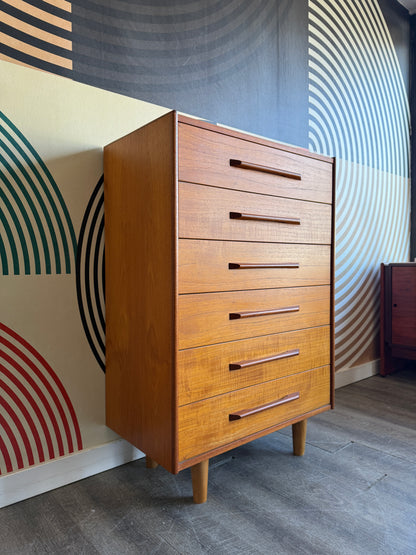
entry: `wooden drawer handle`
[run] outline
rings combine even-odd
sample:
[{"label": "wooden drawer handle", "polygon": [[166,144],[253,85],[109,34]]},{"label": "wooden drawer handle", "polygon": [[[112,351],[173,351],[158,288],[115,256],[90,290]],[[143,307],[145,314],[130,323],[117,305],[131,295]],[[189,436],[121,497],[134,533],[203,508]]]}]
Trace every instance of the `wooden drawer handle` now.
[{"label": "wooden drawer handle", "polygon": [[299,263],[295,262],[293,263],[289,262],[287,263],[229,263],[229,269],[253,269],[274,268],[299,268]]},{"label": "wooden drawer handle", "polygon": [[270,315],[287,313],[292,312],[296,312],[300,310],[300,306],[298,304],[297,306],[285,307],[274,309],[259,311],[251,311],[241,312],[229,313],[229,319],[231,320],[252,317]]},{"label": "wooden drawer handle", "polygon": [[243,361],[235,363],[229,363],[229,370],[238,370],[244,368],[249,367],[260,364],[277,360],[291,357],[299,355],[299,349],[295,349],[287,351],[272,356],[258,359],[256,359]]},{"label": "wooden drawer handle", "polygon": [[246,169],[264,172],[296,180],[301,180],[301,174],[298,173],[271,167],[261,165],[234,159],[230,159],[230,166],[238,167],[242,169]]},{"label": "wooden drawer handle", "polygon": [[301,224],[301,220],[297,218],[282,217],[276,216],[261,215],[251,214],[236,212],[230,212],[229,215],[230,219],[250,220],[261,221],[268,221],[272,222],[288,224],[299,225]]},{"label": "wooden drawer handle", "polygon": [[298,399],[300,398],[300,392],[294,392],[296,393],[289,394],[275,401],[249,409],[242,410],[234,413],[229,414],[229,421],[239,420],[246,417],[278,406]]}]

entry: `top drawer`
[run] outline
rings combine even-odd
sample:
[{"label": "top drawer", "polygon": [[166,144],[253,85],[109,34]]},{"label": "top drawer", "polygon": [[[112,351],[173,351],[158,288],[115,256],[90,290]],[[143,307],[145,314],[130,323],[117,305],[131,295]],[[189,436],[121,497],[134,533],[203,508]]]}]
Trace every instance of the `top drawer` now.
[{"label": "top drawer", "polygon": [[[332,203],[332,164],[327,162],[304,156],[257,143],[252,140],[245,140],[186,124],[179,123],[179,180],[196,183],[286,197],[328,203]],[[231,165],[229,160],[236,160],[243,163],[244,167]]]}]

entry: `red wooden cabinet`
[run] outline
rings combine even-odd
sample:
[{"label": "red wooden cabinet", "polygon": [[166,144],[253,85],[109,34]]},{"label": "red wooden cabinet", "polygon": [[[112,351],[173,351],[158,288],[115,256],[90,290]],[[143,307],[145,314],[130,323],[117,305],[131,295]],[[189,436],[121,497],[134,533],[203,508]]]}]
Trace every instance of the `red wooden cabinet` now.
[{"label": "red wooden cabinet", "polygon": [[381,323],[380,344],[381,356],[380,375],[386,375],[403,367],[407,360],[416,360],[416,263],[394,263],[381,265]]}]

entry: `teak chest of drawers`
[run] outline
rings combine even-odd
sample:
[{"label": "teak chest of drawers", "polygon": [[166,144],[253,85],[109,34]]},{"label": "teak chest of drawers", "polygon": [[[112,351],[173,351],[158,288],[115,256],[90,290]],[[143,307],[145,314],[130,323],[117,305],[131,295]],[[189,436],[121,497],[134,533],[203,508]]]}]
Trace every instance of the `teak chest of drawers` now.
[{"label": "teak chest of drawers", "polygon": [[333,305],[332,296],[333,254],[333,190],[334,160],[171,112],[104,148],[106,251],[106,424],[146,454],[149,467],[158,463],[173,473],[191,466],[195,502],[206,501],[208,458],[288,425],[292,425],[295,454],[303,455],[307,418],[333,406]]}]

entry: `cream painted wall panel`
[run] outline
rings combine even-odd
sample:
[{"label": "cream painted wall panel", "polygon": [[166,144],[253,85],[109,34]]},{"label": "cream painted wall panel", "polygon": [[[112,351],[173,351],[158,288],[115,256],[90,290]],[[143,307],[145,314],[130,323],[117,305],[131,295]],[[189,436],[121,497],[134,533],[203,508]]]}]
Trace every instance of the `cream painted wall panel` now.
[{"label": "cream painted wall panel", "polygon": [[[104,145],[165,113],[167,109],[84,85],[56,76],[0,60],[0,109],[3,115],[0,121],[0,132],[3,145],[0,149],[1,188],[7,202],[2,204],[3,222],[0,227],[3,244],[3,257],[12,258],[14,251],[19,260],[18,272],[10,262],[7,275],[0,275],[0,322],[4,327],[0,341],[7,342],[12,332],[17,334],[17,347],[6,347],[0,359],[4,369],[0,377],[7,377],[0,394],[8,401],[0,407],[0,435],[5,447],[0,458],[0,473],[4,474],[40,462],[33,454],[37,448],[29,436],[37,430],[46,435],[37,439],[43,446],[46,461],[51,458],[51,448],[56,455],[60,441],[68,449],[59,413],[59,400],[55,404],[50,392],[55,374],[64,394],[70,399],[81,433],[83,449],[91,449],[114,440],[118,437],[105,426],[104,373],[92,351],[81,316],[77,298],[77,279],[74,253],[88,204],[94,191],[103,197],[99,182],[103,171],[102,149]],[[103,235],[99,233],[98,223],[103,224],[103,212],[98,202],[95,218],[84,231],[91,234],[92,242],[97,249],[97,272],[103,265]],[[88,290],[91,284],[83,283],[90,268],[83,266],[78,275],[86,299],[92,299],[90,310],[97,321],[100,315]],[[61,256],[61,269],[52,263],[48,272],[42,247],[47,248],[53,256],[54,240]],[[39,369],[24,360],[26,342]],[[7,226],[12,232],[16,245],[7,245]],[[65,240],[70,254],[65,267],[63,253]],[[19,242],[23,237],[27,248],[26,258]],[[26,377],[31,384],[32,396],[28,397]],[[16,404],[18,395],[24,400],[20,407]],[[55,223],[53,228],[48,227],[48,218]],[[99,295],[103,301],[102,283]]]},{"label": "cream painted wall panel", "polygon": [[27,340],[41,353],[59,376],[73,404],[80,425],[84,449],[110,441],[118,436],[105,426],[104,399],[104,374],[98,366],[87,343],[80,319],[77,302],[74,275],[48,276],[2,276],[0,291],[1,321],[14,330]]},{"label": "cream painted wall panel", "polygon": [[0,77],[2,84],[0,92],[0,108],[24,134],[35,147],[50,170],[63,193],[68,192],[65,199],[75,227],[79,228],[86,203],[103,170],[102,163],[102,146],[166,113],[168,109],[145,102],[85,85],[57,76],[6,62],[0,60]]}]

